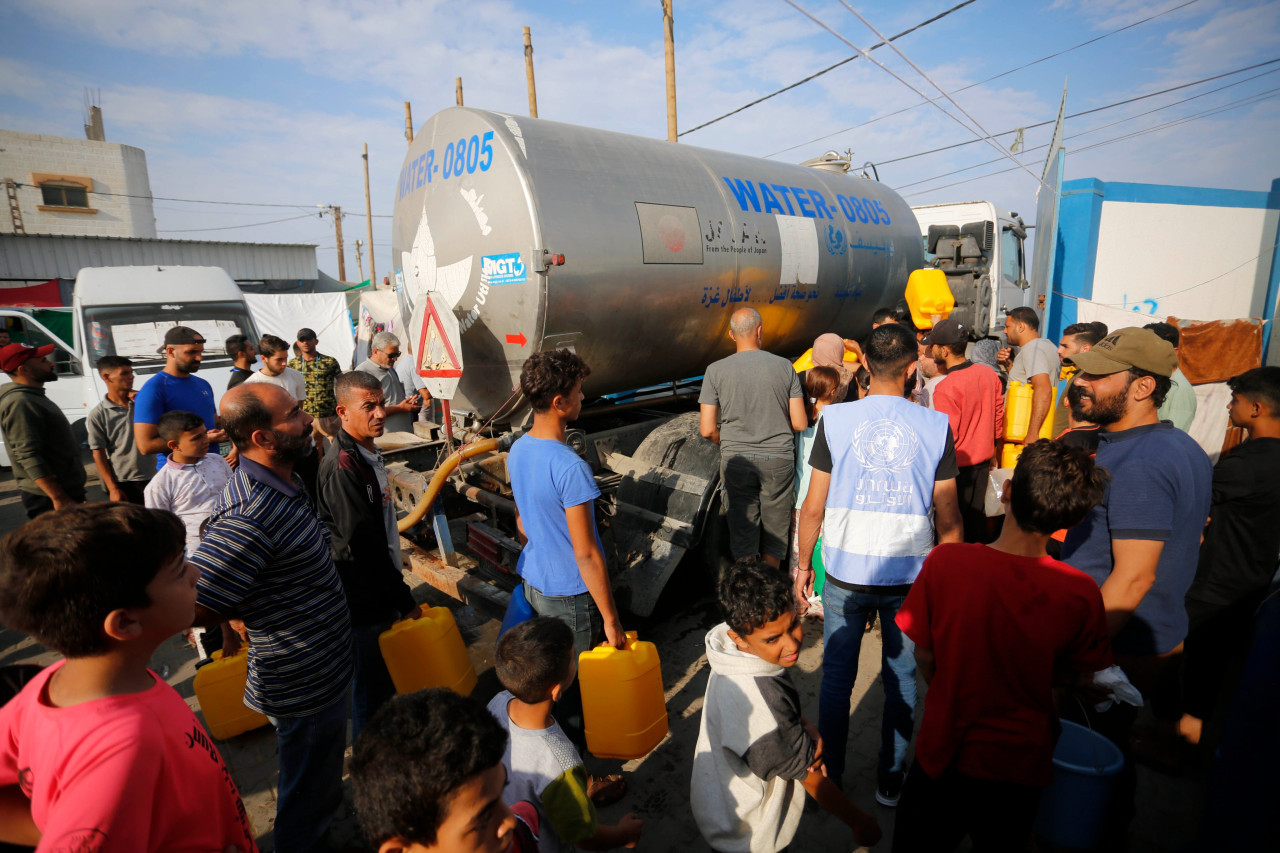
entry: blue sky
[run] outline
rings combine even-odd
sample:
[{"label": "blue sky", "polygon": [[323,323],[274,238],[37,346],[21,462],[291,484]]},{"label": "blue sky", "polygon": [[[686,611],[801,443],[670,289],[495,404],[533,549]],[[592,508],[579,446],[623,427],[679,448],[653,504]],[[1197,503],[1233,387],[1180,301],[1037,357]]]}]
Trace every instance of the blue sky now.
[{"label": "blue sky", "polygon": [[[0,5],[0,128],[79,137],[86,86],[100,93],[108,139],[145,149],[154,196],[191,200],[249,202],[287,207],[232,206],[156,200],[155,211],[162,237],[316,243],[320,268],[337,273],[332,223],[315,215],[316,205],[342,205],[349,279],[356,279],[353,240],[364,235],[361,143],[369,145],[379,275],[390,270],[390,218],[396,176],[405,152],[403,101],[412,101],[415,125],[454,103],[454,78],[462,76],[467,106],[527,113],[521,26],[532,27],[540,117],[660,138],[666,135],[662,24],[659,0],[602,0],[427,2],[107,0],[8,0]],[[957,94],[953,97],[991,133],[1053,119],[1065,79],[1070,114],[1280,58],[1280,0],[1035,0],[979,0],[894,43],[934,81],[950,92],[1104,35],[1099,41]],[[947,175],[999,156],[982,143],[890,163],[885,162],[975,137],[929,104],[865,124],[922,99],[881,69],[861,59],[680,140],[684,143],[795,162],[835,149],[878,164],[881,179],[916,204],[985,198],[1033,218],[1036,181],[1006,161]],[[1280,62],[1068,121],[1066,177],[1267,190],[1280,171]],[[679,126],[689,129],[851,55],[850,47],[781,0],[675,1]],[[956,5],[960,0],[850,2],[884,34],[898,33]],[[795,1],[858,46],[878,40],[839,1]],[[873,55],[920,89],[934,90],[902,60],[885,47]],[[1027,149],[1048,142],[1048,127],[1025,131]],[[1038,175],[1044,150],[1023,155]],[[1109,32],[1152,16],[1158,17],[1113,35]]]}]

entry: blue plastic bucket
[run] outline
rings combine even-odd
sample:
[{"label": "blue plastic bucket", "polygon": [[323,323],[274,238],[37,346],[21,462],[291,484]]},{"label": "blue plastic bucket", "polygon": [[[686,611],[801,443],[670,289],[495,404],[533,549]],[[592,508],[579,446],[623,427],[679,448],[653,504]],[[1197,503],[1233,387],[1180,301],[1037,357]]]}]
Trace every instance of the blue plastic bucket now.
[{"label": "blue plastic bucket", "polygon": [[507,609],[500,627],[499,638],[513,627],[533,618],[535,614],[525,595],[523,583],[516,585],[511,594]]},{"label": "blue plastic bucket", "polygon": [[1052,784],[1042,797],[1034,832],[1051,843],[1062,847],[1086,850],[1096,846],[1107,815],[1108,803],[1115,777],[1124,766],[1123,753],[1110,740],[1083,726],[1063,720],[1061,736],[1054,751]]}]

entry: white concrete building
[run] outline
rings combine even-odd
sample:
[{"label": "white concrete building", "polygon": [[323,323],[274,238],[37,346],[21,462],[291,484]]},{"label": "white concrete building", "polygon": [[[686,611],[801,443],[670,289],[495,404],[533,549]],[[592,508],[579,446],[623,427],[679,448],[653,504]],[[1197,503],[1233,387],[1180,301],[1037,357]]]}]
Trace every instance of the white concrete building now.
[{"label": "white concrete building", "polygon": [[5,193],[4,207],[0,209],[0,233],[15,233],[156,239],[157,233],[145,154],[140,148],[111,142],[0,130],[0,191]]}]

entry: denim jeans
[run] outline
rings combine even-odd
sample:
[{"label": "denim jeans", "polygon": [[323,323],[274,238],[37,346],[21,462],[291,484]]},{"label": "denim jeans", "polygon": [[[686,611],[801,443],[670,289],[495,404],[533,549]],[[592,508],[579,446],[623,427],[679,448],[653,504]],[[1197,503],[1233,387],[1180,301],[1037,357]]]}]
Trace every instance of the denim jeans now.
[{"label": "denim jeans", "polygon": [[364,726],[377,710],[395,694],[395,687],[382,656],[378,636],[390,627],[391,622],[367,626],[353,626],[355,669],[352,685],[352,744],[356,740]]},{"label": "denim jeans", "polygon": [[[527,582],[525,586],[526,599],[536,615],[556,618],[568,625],[573,632],[575,656],[591,649],[602,640],[604,635],[601,615],[590,593],[586,592],[575,595],[549,596],[543,594]],[[556,718],[580,753],[585,750],[585,735],[579,683],[576,678],[572,685],[563,693],[554,710]]]},{"label": "denim jeans", "polygon": [[279,853],[312,853],[316,850],[332,816],[342,801],[343,756],[346,743],[347,697],[342,698],[320,711],[306,715],[268,718],[276,729],[279,758],[277,809],[274,831],[275,850]]},{"label": "denim jeans", "polygon": [[915,677],[914,643],[899,630],[894,619],[905,598],[902,594],[890,595],[850,591],[834,584],[829,577],[823,593],[824,613],[824,651],[820,692],[818,727],[824,743],[824,759],[829,778],[839,784],[844,768],[847,744],[852,690],[857,676],[860,648],[866,626],[872,613],[879,613],[883,639],[881,675],[885,693],[878,769],[881,776],[905,771],[907,750],[913,730],[917,693]]}]

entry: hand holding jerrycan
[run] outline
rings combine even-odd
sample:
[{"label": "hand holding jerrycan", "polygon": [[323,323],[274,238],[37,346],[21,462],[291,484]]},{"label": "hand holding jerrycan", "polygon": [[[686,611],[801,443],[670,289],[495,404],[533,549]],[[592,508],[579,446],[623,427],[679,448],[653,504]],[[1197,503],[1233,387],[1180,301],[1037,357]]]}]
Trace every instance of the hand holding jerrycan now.
[{"label": "hand holding jerrycan", "polygon": [[463,696],[470,695],[477,683],[476,673],[452,614],[447,607],[426,608],[420,618],[399,620],[379,636],[379,645],[385,663],[398,693],[402,694],[428,688],[446,687]]},{"label": "hand holding jerrycan", "polygon": [[639,641],[636,632],[626,632],[627,644],[622,650],[603,644],[580,655],[578,676],[580,683],[587,747],[597,757],[629,760],[643,757],[659,744],[669,729],[658,653],[653,643]]}]

